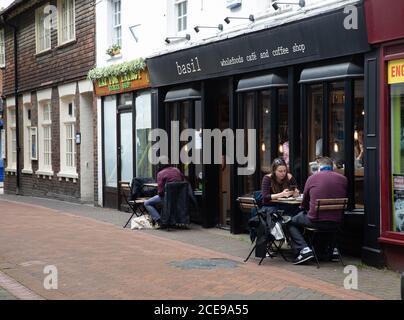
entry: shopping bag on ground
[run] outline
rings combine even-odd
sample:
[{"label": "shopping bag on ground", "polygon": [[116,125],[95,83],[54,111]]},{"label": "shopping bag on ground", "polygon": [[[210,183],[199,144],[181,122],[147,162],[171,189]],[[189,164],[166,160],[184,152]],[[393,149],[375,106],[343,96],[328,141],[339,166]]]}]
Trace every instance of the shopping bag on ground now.
[{"label": "shopping bag on ground", "polygon": [[153,224],[152,226],[151,219],[146,215],[142,215],[142,216],[131,219],[131,229],[134,230],[149,229],[153,229]]}]

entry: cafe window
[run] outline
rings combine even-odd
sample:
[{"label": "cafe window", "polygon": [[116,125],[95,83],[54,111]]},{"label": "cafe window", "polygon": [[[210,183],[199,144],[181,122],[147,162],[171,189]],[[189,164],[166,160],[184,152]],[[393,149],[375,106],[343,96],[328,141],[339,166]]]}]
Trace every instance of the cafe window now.
[{"label": "cafe window", "polygon": [[328,118],[329,116],[328,125],[328,144],[329,156],[333,159],[338,170],[343,174],[345,165],[344,144],[345,118],[345,93],[344,82],[337,82],[329,84],[329,105]]},{"label": "cafe window", "polygon": [[355,181],[354,185],[355,199],[355,204],[356,208],[364,208],[364,173],[365,159],[364,130],[364,119],[365,115],[364,106],[364,80],[355,81],[354,102],[354,169]]},{"label": "cafe window", "polygon": [[272,111],[271,104],[271,92],[266,90],[259,93],[260,96],[261,112],[260,141],[261,143],[260,153],[261,171],[263,175],[270,173],[271,167],[271,160],[272,162],[271,155],[271,115]]},{"label": "cafe window", "polygon": [[244,149],[246,154],[248,147],[248,129],[253,129],[257,130],[257,141],[258,145],[256,150],[257,154],[257,168],[253,174],[241,177],[241,182],[243,195],[261,188],[261,183],[263,176],[270,173],[272,161],[277,157],[283,157],[288,161],[289,148],[288,129],[288,98],[287,79],[278,74],[272,73],[240,79],[236,92],[241,94],[240,120],[238,125],[245,130],[245,142]]},{"label": "cafe window", "polygon": [[279,89],[278,94],[278,103],[279,107],[278,116],[279,120],[278,121],[278,133],[279,137],[278,141],[279,145],[278,150],[278,156],[283,158],[289,167],[290,158],[289,157],[289,148],[288,125],[288,89]]},{"label": "cafe window", "polygon": [[310,169],[310,173],[316,170],[316,166],[315,159],[323,154],[323,138],[323,128],[322,124],[323,120],[323,86],[318,84],[312,85],[308,88],[308,143],[308,153]]},{"label": "cafe window", "polygon": [[317,158],[323,156],[333,158],[335,166],[335,171],[346,176],[348,181],[349,210],[364,209],[364,175],[365,157],[364,134],[364,95],[363,68],[351,63],[343,63],[336,65],[312,68],[303,70],[300,83],[303,84],[306,99],[304,107],[306,111],[304,134],[308,133],[302,149],[303,160],[307,170],[304,174],[305,178],[318,171]]},{"label": "cafe window", "polygon": [[392,223],[392,230],[396,232],[404,232],[404,83],[399,83],[390,85],[391,122],[392,146],[392,162],[393,184],[393,199],[394,199]]},{"label": "cafe window", "polygon": [[[245,95],[244,106],[243,118],[244,138],[245,136],[244,143],[244,150],[247,151],[248,149],[248,129],[255,129],[254,112],[254,105],[255,93],[248,93]],[[255,182],[255,175],[248,175],[243,178],[243,189],[246,194],[252,192],[256,189]]]},{"label": "cafe window", "polygon": [[[203,165],[201,164],[202,158],[202,132],[203,126],[201,100],[200,92],[192,88],[173,90],[168,92],[165,99],[166,107],[166,126],[170,142],[175,133],[170,131],[173,125],[178,125],[178,133],[180,134],[187,129],[194,129],[195,137],[188,137],[188,141],[180,141],[179,146],[176,146],[176,143],[169,143],[168,150],[171,160],[183,173],[187,177],[195,191],[203,191]],[[198,154],[200,161],[192,161],[192,159],[198,159]],[[176,150],[171,149],[176,147]]]},{"label": "cafe window", "polygon": [[136,97],[136,134],[135,138],[136,152],[136,176],[141,177],[152,177],[152,166],[150,162],[148,157],[149,151],[151,147],[151,143],[148,138],[152,127],[151,106],[151,96],[149,91],[144,93],[140,94]]}]

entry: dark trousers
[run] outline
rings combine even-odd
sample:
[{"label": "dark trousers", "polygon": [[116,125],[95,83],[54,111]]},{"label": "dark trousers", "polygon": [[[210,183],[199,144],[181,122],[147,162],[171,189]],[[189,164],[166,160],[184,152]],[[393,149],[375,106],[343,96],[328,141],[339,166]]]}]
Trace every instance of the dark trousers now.
[{"label": "dark trousers", "polygon": [[[315,228],[321,230],[334,230],[338,225],[334,222],[313,222],[308,218],[307,213],[303,211],[294,216],[291,220],[287,225],[287,228],[290,236],[292,248],[294,249],[296,253],[299,253],[303,248],[308,247],[307,243],[303,235],[303,228],[306,227],[311,228]],[[322,248],[322,250],[315,251],[318,252],[326,250],[328,255],[328,252],[334,248],[330,248]],[[326,241],[321,243],[328,245],[330,241]]]}]

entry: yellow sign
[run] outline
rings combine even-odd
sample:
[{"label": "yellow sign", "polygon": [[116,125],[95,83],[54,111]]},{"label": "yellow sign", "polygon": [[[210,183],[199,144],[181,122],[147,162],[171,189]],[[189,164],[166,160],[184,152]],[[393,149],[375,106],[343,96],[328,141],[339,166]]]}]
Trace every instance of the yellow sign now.
[{"label": "yellow sign", "polygon": [[388,66],[388,84],[391,84],[404,83],[404,59],[401,60],[389,61]]}]

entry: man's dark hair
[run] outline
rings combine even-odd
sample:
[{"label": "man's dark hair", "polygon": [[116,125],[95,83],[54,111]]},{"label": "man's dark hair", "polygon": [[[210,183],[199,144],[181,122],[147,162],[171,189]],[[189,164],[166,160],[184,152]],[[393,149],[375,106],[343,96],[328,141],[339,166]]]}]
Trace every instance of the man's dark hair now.
[{"label": "man's dark hair", "polygon": [[160,171],[171,166],[170,164],[170,160],[168,156],[164,156],[164,155],[160,157],[159,167],[159,171]]},{"label": "man's dark hair", "polygon": [[321,166],[328,166],[333,167],[334,163],[332,159],[328,157],[321,157],[317,159],[318,164]]}]

